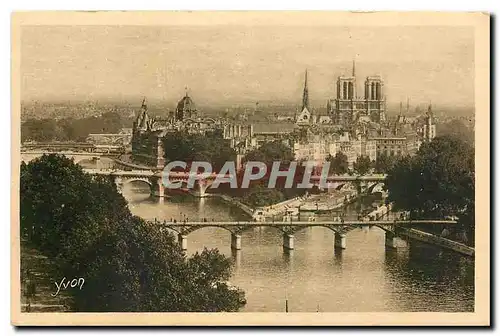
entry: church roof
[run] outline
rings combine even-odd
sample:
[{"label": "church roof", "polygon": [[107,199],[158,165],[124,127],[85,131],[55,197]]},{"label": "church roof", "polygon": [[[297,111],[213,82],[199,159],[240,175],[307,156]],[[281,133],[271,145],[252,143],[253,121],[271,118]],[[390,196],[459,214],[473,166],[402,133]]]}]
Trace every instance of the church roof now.
[{"label": "church roof", "polygon": [[290,123],[282,123],[284,122],[278,123],[267,122],[265,123],[257,123],[253,124],[254,126],[254,133],[288,133],[293,131],[295,127],[295,125]]},{"label": "church roof", "polygon": [[186,111],[196,111],[196,107],[195,104],[189,95],[186,92],[186,95],[178,102],[177,106],[177,110]]}]

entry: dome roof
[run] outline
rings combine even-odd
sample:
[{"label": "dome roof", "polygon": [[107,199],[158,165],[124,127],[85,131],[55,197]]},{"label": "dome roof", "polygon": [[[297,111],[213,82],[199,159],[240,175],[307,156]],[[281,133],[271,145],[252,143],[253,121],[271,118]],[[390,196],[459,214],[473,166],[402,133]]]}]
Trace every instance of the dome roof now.
[{"label": "dome roof", "polygon": [[177,111],[196,111],[196,107],[193,101],[186,92],[186,95],[178,102],[177,107]]}]

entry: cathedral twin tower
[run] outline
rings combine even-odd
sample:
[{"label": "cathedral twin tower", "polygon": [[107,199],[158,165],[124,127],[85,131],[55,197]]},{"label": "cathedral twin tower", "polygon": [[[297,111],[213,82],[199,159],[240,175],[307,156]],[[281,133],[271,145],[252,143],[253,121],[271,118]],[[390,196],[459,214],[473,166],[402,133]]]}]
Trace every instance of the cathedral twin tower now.
[{"label": "cathedral twin tower", "polygon": [[335,99],[329,99],[327,106],[327,111],[334,123],[340,125],[348,125],[360,121],[380,123],[385,121],[386,101],[383,91],[383,82],[380,76],[368,76],[365,81],[364,90],[364,97],[358,97],[357,92],[355,65],[353,61],[352,76],[342,76],[338,77],[336,85],[337,90]]}]

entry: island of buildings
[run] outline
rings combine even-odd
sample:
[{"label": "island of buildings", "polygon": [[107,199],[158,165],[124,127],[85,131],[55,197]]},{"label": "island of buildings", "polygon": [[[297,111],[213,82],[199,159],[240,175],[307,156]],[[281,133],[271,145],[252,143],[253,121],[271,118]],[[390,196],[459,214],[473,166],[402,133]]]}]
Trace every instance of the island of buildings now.
[{"label": "island of buildings", "polygon": [[155,118],[149,115],[145,98],[133,126],[132,133],[132,160],[140,164],[161,168],[164,166],[164,152],[169,149],[163,147],[161,139],[169,132],[198,133],[215,132],[229,142],[241,158],[249,151],[271,141],[282,141],[293,150],[296,160],[315,161],[319,166],[330,156],[335,156],[339,151],[347,156],[348,163],[351,168],[359,156],[367,156],[371,161],[375,161],[378,155],[397,156],[414,155],[423,142],[431,141],[436,135],[436,129],[433,119],[433,112],[430,104],[425,115],[411,118],[402,114],[402,103],[399,114],[395,120],[389,120],[386,115],[386,97],[384,93],[384,81],[378,76],[369,76],[364,79],[363,91],[361,97],[357,91],[355,64],[353,63],[352,75],[348,76],[341,76],[337,78],[335,98],[328,99],[325,113],[319,114],[312,109],[309,103],[308,75],[306,71],[300,112],[295,114],[293,122],[277,120],[278,126],[267,123],[253,123],[246,120],[235,121],[222,117],[213,118],[207,117],[198,109],[188,92],[178,103],[174,111],[165,118]]}]

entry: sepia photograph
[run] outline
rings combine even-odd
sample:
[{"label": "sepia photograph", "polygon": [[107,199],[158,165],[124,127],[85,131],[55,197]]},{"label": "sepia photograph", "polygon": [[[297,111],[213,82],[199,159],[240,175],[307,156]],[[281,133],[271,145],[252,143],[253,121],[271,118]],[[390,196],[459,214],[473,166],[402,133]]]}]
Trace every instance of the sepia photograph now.
[{"label": "sepia photograph", "polygon": [[490,325],[490,311],[489,40],[490,15],[483,13],[415,13],[279,12],[29,12],[12,14],[12,271],[12,324],[23,325]]}]

